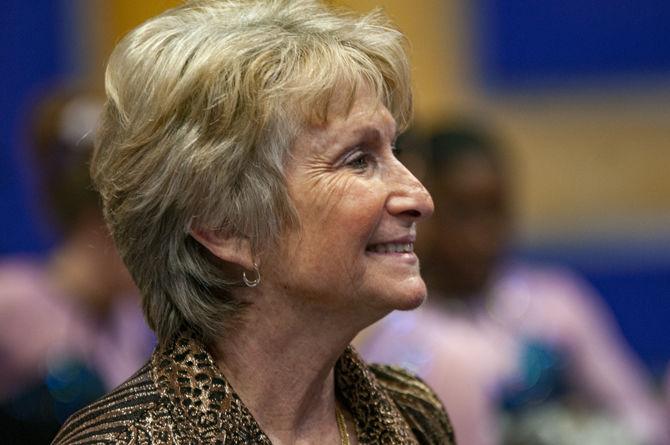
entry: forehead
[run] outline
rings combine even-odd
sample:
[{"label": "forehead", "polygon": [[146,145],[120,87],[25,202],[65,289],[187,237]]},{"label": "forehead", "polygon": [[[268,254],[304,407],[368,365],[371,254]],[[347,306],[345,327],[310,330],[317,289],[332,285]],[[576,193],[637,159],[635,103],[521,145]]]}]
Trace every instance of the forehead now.
[{"label": "forehead", "polygon": [[326,116],[324,120],[309,119],[298,134],[294,147],[294,153],[298,154],[307,150],[326,150],[332,147],[334,149],[342,145],[356,143],[357,140],[373,139],[394,141],[397,129],[395,120],[384,104],[366,88],[358,91],[353,98],[343,93],[334,96],[328,105]]}]

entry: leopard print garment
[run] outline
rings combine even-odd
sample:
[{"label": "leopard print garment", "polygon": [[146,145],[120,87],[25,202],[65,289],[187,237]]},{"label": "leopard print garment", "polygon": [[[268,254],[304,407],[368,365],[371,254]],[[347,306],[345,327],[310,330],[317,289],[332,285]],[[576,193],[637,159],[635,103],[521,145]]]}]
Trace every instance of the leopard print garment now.
[{"label": "leopard print garment", "polygon": [[[148,363],[125,383],[108,395],[72,416],[63,427],[54,441],[53,445],[115,444],[153,445],[194,444],[240,445],[245,444],[271,445],[269,438],[263,432],[251,414],[215,365],[214,361],[201,342],[192,332],[185,330],[173,341],[158,346]],[[359,443],[367,445],[454,444],[453,432],[443,407],[431,390],[418,379],[397,368],[381,366],[367,366],[350,346],[338,360],[335,373],[338,397],[354,417]]]}]

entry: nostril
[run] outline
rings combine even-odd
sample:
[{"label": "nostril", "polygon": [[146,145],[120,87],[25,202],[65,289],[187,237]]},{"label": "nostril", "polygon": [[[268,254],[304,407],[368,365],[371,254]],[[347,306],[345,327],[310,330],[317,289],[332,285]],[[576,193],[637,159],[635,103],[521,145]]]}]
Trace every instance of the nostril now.
[{"label": "nostril", "polygon": [[407,210],[405,213],[410,216],[417,218],[418,218],[421,216],[421,212],[415,209],[411,209],[413,210]]}]

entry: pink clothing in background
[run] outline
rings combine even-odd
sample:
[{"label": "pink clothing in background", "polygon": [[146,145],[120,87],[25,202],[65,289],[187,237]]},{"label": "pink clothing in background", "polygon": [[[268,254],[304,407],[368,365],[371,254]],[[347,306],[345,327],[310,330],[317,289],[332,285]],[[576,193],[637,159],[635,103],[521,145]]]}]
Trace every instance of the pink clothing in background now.
[{"label": "pink clothing in background", "polygon": [[49,283],[45,269],[38,263],[30,261],[11,260],[0,263],[0,400],[6,399],[39,382],[48,372],[50,367],[63,360],[74,359],[86,365],[97,373],[108,390],[112,389],[131,375],[148,359],[154,344],[153,335],[143,320],[138,300],[132,297],[120,297],[105,321],[90,319]]},{"label": "pink clothing in background", "polygon": [[527,339],[537,339],[567,353],[569,366],[567,370],[571,385],[583,396],[602,408],[637,435],[642,443],[667,444],[667,420],[659,404],[652,398],[644,372],[616,329],[614,321],[600,300],[588,286],[567,271],[515,265],[506,269],[498,278],[486,298],[473,299],[468,307],[456,308],[445,303],[446,299],[432,295],[424,306],[412,312],[395,312],[378,323],[359,338],[358,349],[367,361],[397,364],[423,377],[435,390],[444,402],[453,424],[459,445],[494,445],[500,442],[500,427],[498,423],[499,391],[502,384],[513,380],[520,372],[520,355]]}]

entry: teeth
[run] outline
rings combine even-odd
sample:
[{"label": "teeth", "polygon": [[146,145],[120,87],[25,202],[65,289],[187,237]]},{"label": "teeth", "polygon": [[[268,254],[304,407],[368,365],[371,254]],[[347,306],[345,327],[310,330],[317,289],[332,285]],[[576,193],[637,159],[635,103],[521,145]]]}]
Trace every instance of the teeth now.
[{"label": "teeth", "polygon": [[369,250],[373,252],[380,253],[413,253],[413,243],[386,243],[384,244],[377,244],[370,247]]}]

